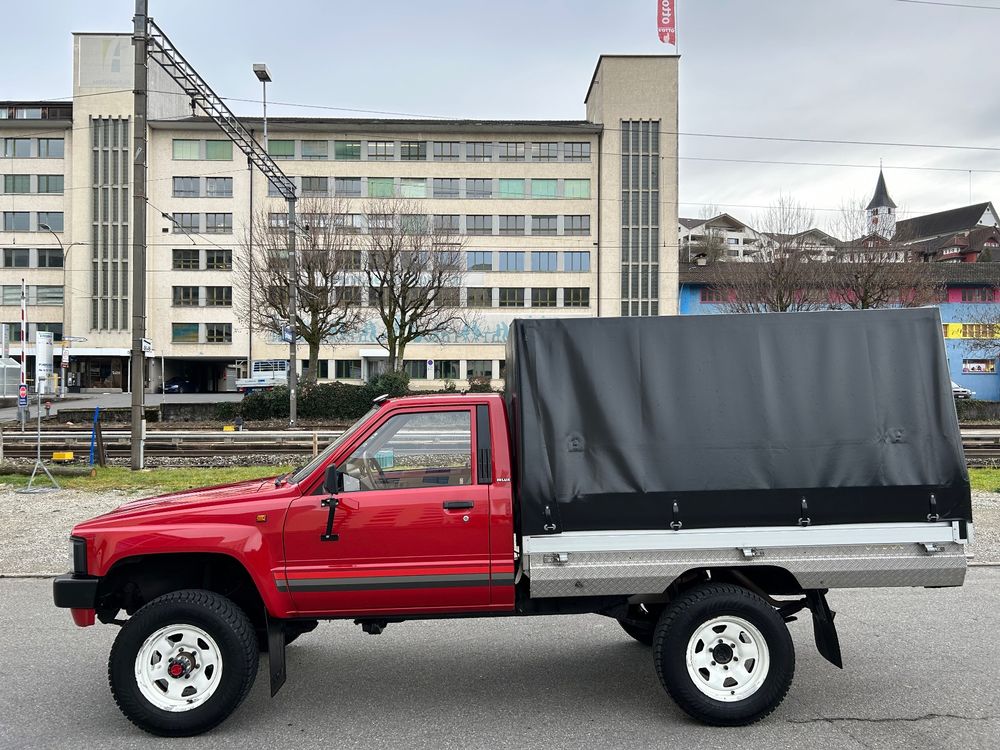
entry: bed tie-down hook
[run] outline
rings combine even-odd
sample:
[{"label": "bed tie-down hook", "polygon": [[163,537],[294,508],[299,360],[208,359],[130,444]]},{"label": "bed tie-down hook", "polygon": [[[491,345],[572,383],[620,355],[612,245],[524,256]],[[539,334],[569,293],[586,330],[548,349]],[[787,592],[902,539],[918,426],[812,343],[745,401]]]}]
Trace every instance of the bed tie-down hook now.
[{"label": "bed tie-down hook", "polygon": [[803,527],[807,527],[811,524],[811,520],[809,516],[808,502],[805,496],[801,496],[800,517],[798,521],[799,525]]}]

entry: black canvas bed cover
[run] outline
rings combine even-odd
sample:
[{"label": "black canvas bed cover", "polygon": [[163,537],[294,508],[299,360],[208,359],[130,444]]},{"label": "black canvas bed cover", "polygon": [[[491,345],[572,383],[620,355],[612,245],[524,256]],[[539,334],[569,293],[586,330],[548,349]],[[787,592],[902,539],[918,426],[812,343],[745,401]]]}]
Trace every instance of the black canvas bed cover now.
[{"label": "black canvas bed cover", "polygon": [[971,520],[970,490],[937,308],[602,319],[519,319],[512,322],[506,353],[506,398],[516,456],[514,479],[522,534],[588,530],[653,529],[922,521],[930,518]]}]

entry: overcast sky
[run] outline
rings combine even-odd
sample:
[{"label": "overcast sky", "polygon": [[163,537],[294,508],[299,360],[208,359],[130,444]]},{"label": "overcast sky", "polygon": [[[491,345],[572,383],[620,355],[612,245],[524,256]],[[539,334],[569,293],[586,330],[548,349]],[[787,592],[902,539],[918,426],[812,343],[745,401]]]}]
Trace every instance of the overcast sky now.
[{"label": "overcast sky", "polygon": [[[871,195],[882,158],[891,195],[907,215],[969,204],[976,202],[1000,197],[1000,98],[995,94],[1000,0],[941,0],[998,7],[996,11],[885,0],[678,0],[678,33],[681,58],[680,129],[683,134],[719,134],[991,147],[995,151],[789,142],[680,136],[681,216],[699,216],[711,205],[747,220],[782,192],[815,209],[817,225],[826,226],[844,200]],[[285,0],[150,0],[150,13],[221,96],[254,99],[260,92],[250,64],[266,61],[274,79],[268,97],[274,101],[344,108],[327,110],[269,106],[269,114],[373,116],[360,110],[453,117],[583,119],[583,99],[599,53],[673,53],[656,37],[656,0],[505,0],[498,2],[383,0]],[[130,31],[134,0],[39,0],[5,4],[0,99],[43,99],[69,96],[71,89],[71,31]],[[701,161],[719,158],[864,165],[860,168]],[[259,114],[254,104],[235,102],[237,114]]]}]

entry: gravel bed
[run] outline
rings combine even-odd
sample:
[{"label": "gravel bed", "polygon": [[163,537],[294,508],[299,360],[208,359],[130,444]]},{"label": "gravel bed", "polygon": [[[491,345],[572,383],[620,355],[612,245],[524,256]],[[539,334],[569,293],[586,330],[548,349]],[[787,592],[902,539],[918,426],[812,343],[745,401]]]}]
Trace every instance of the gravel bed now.
[{"label": "gravel bed", "polygon": [[[72,490],[33,494],[23,494],[3,489],[0,493],[0,507],[5,508],[4,521],[0,526],[0,575],[48,575],[62,573],[70,569],[68,534],[76,523],[111,510],[128,500],[143,496],[116,491],[92,492]],[[1000,493],[973,492],[973,516],[975,523],[975,539],[971,548],[975,562],[1000,564]]]}]

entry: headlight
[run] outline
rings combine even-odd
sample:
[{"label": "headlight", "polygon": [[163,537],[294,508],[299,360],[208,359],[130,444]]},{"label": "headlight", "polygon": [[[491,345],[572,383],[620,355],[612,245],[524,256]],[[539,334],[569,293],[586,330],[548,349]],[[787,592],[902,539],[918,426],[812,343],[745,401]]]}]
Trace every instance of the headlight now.
[{"label": "headlight", "polygon": [[77,537],[71,537],[71,547],[72,569],[75,574],[83,575],[87,575],[87,549],[85,540]]}]

